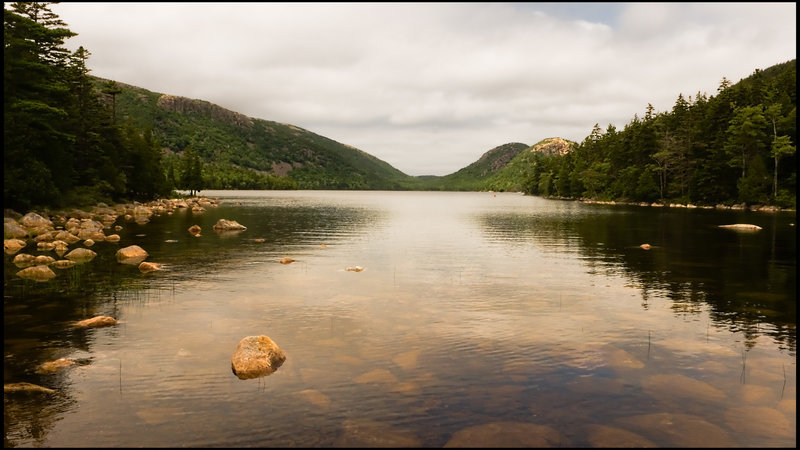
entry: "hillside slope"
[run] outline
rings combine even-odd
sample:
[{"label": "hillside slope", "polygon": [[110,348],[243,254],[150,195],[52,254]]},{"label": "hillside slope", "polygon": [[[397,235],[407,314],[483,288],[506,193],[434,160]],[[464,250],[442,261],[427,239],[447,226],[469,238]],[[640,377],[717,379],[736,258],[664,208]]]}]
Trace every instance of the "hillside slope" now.
[{"label": "hillside slope", "polygon": [[[161,143],[167,155],[180,154],[189,147],[199,154],[204,163],[246,169],[265,174],[288,177],[296,181],[299,189],[414,189],[420,181],[402,172],[383,161],[358,149],[292,125],[248,117],[205,101],[152,92],[135,86],[117,83],[121,91],[113,97],[116,120],[130,120],[141,129],[152,129],[154,137]],[[109,80],[97,79],[98,88]]]},{"label": "hillside slope", "polygon": [[424,188],[432,190],[449,190],[470,191],[481,190],[484,181],[507,165],[517,154],[530,147],[526,144],[520,143],[508,143],[492,149],[483,154],[478,160],[454,173],[439,177],[435,177],[425,180]]},{"label": "hillside slope", "polygon": [[480,190],[507,191],[523,191],[525,183],[531,176],[531,172],[536,162],[536,158],[540,156],[563,155],[575,149],[577,143],[557,137],[551,137],[543,140],[519,153],[506,164],[481,183]]}]

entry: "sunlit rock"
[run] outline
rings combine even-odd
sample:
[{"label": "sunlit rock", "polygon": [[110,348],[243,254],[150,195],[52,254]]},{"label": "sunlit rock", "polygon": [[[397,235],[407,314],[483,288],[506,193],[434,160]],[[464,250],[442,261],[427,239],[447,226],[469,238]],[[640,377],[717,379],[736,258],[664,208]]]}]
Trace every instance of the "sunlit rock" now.
[{"label": "sunlit rock", "polygon": [[349,267],[345,268],[345,271],[358,272],[360,272],[364,270],[364,268],[360,266],[352,266],[354,267]]},{"label": "sunlit rock", "polygon": [[14,220],[4,221],[4,238],[23,238],[27,237],[29,233],[27,229]]},{"label": "sunlit rock", "polygon": [[646,243],[643,244],[639,247],[645,250],[649,250],[653,247],[650,244]]},{"label": "sunlit rock", "polygon": [[39,255],[35,257],[34,262],[35,265],[49,265],[56,261],[53,257],[45,255]]},{"label": "sunlit rock", "polygon": [[281,265],[282,264],[290,264],[293,262],[295,262],[295,260],[289,257],[285,257],[280,260]]},{"label": "sunlit rock", "polygon": [[74,234],[66,230],[62,230],[57,232],[54,236],[54,240],[62,241],[68,244],[72,244],[81,240]]},{"label": "sunlit rock", "polygon": [[97,328],[111,326],[115,325],[119,322],[112,317],[106,316],[96,316],[89,319],[82,320],[75,323],[75,327],[86,328]]},{"label": "sunlit rock", "polygon": [[656,413],[624,417],[614,421],[622,427],[630,431],[636,432],[649,439],[659,443],[663,447],[683,447],[687,448],[708,447],[736,447],[735,443],[729,436],[727,432],[718,426],[711,423],[698,416],[685,414]]},{"label": "sunlit rock", "polygon": [[13,262],[17,267],[22,268],[29,267],[34,265],[36,257],[33,255],[23,253],[15,255]]},{"label": "sunlit rock", "polygon": [[343,431],[341,435],[335,443],[333,447],[346,448],[360,448],[379,447],[398,448],[421,447],[422,443],[416,435],[409,431],[404,430],[376,421],[368,419],[360,419],[356,420],[350,419],[344,421],[342,427]]},{"label": "sunlit rock", "polygon": [[719,229],[720,228],[730,229],[736,231],[757,231],[762,229],[762,227],[756,225],[750,224],[731,224],[729,225],[719,225]]},{"label": "sunlit rock", "polygon": [[484,448],[515,447],[569,447],[569,440],[556,430],[548,426],[519,422],[493,422],[463,429],[455,433],[444,446],[448,448],[459,447]]},{"label": "sunlit rock", "polygon": [[658,447],[655,443],[638,434],[620,428],[604,425],[592,424],[587,426],[587,440],[593,448],[653,448]]},{"label": "sunlit rock", "polygon": [[116,258],[119,263],[133,265],[138,265],[150,255],[147,252],[137,245],[132,245],[127,247],[120,249],[116,252]]},{"label": "sunlit rock", "polygon": [[148,273],[150,272],[162,270],[162,266],[161,265],[157,263],[149,262],[144,261],[139,264],[138,269],[143,273]]},{"label": "sunlit rock", "polygon": [[257,336],[249,336],[242,339],[238,344],[233,356],[231,365],[233,373],[240,379],[250,379],[272,374],[283,364],[286,359],[285,353],[268,336],[262,335]]},{"label": "sunlit rock", "polygon": [[33,212],[29,212],[22,217],[19,222],[25,227],[30,228],[37,228],[41,227],[46,228],[52,228],[53,225],[50,219],[44,217],[38,214]]},{"label": "sunlit rock", "polygon": [[212,227],[216,231],[241,231],[246,230],[246,227],[240,224],[236,220],[219,219],[217,223]]},{"label": "sunlit rock", "polygon": [[16,274],[21,278],[41,282],[48,281],[56,276],[54,272],[46,265],[37,265],[23,269]]},{"label": "sunlit rock", "polygon": [[197,225],[192,225],[188,230],[190,234],[191,234],[196,237],[198,237],[201,235],[201,231],[202,231],[201,227]]},{"label": "sunlit rock", "polygon": [[55,234],[56,234],[55,230],[46,229],[38,228],[38,231],[31,233],[35,235],[34,239],[33,237],[34,242],[40,243],[41,242],[52,242],[55,238]]},{"label": "sunlit rock", "polygon": [[89,249],[85,248],[76,248],[64,255],[66,259],[73,261],[77,263],[84,263],[90,261],[96,257],[97,253]]},{"label": "sunlit rock", "polygon": [[57,260],[51,264],[51,266],[60,269],[65,269],[70,268],[76,265],[76,262],[71,260],[65,259],[61,260]]},{"label": "sunlit rock", "polygon": [[105,237],[105,238],[107,242],[119,242],[121,238],[120,237],[118,234],[112,234]]},{"label": "sunlit rock", "polygon": [[20,382],[16,383],[12,383],[4,384],[4,393],[27,392],[52,394],[56,392],[54,390],[34,384],[25,382]]},{"label": "sunlit rock", "polygon": [[15,254],[27,245],[27,243],[20,239],[13,238],[11,239],[4,239],[4,250],[6,254]]},{"label": "sunlit rock", "polygon": [[94,245],[95,243],[96,242],[92,239],[87,239],[84,241],[84,245],[88,247],[90,247]]},{"label": "sunlit rock", "polygon": [[65,358],[59,358],[59,359],[43,363],[36,368],[36,372],[42,374],[50,373],[55,372],[60,369],[74,365],[76,362],[72,360]]},{"label": "sunlit rock", "polygon": [[81,240],[86,241],[91,240],[95,242],[100,242],[105,241],[106,237],[102,230],[83,230],[83,229],[78,232],[77,237]]},{"label": "sunlit rock", "polygon": [[55,244],[52,242],[38,242],[37,245],[37,250],[42,251],[51,251],[55,249]]}]

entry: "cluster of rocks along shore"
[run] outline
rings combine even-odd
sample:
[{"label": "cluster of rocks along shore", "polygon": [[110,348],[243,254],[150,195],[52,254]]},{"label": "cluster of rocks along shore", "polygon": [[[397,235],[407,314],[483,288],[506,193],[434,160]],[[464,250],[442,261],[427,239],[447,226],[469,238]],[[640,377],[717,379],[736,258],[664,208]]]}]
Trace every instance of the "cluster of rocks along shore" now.
[{"label": "cluster of rocks along shore", "polygon": [[[15,255],[13,263],[22,269],[16,274],[23,278],[38,281],[48,281],[56,276],[51,268],[66,269],[92,260],[97,254],[89,248],[98,242],[120,242],[120,236],[115,233],[123,229],[117,219],[142,224],[149,222],[152,216],[162,214],[172,214],[177,208],[201,212],[218,204],[216,200],[203,197],[184,199],[162,199],[144,203],[128,203],[111,206],[101,203],[87,210],[75,208],[48,213],[29,212],[23,215],[7,208],[4,212],[4,251],[10,255]],[[120,248],[116,255],[117,262],[124,264],[136,264],[143,273],[161,269],[157,263],[143,261],[149,256],[145,250],[135,245]],[[34,246],[39,255],[20,252],[30,244]],[[49,256],[50,251],[57,257]]]},{"label": "cluster of rocks along shore", "polygon": [[[145,203],[120,204],[112,206],[101,203],[87,210],[76,208],[50,213],[29,212],[24,215],[9,209],[4,210],[4,250],[6,254],[14,255],[13,264],[22,269],[16,274],[22,278],[40,282],[47,282],[56,276],[51,268],[66,269],[93,260],[97,253],[88,248],[101,241],[118,243],[122,240],[117,233],[123,226],[116,223],[121,216],[124,221],[145,224],[155,215],[165,214],[170,215],[176,210],[184,209],[199,212],[218,205],[218,200],[204,197],[181,199],[163,199]],[[286,357],[282,350],[267,336],[248,336],[241,341],[232,358],[232,371],[241,379],[254,378],[272,373],[282,364]],[[142,273],[161,270],[161,264],[145,261],[149,255],[145,250],[135,244],[118,249],[115,256],[119,264],[137,265]],[[100,315],[73,323],[75,328],[96,328],[116,325],[119,321],[112,317]],[[51,389],[25,382],[4,384],[4,392],[31,392],[54,393]],[[76,364],[73,360],[61,358],[54,361],[45,362],[36,368],[37,373],[52,372]],[[234,220],[220,219],[212,228],[219,233],[241,231],[247,228]],[[186,232],[199,238],[202,230],[199,225],[193,225]],[[21,253],[30,243],[39,254]],[[49,256],[50,251],[59,258]]]}]

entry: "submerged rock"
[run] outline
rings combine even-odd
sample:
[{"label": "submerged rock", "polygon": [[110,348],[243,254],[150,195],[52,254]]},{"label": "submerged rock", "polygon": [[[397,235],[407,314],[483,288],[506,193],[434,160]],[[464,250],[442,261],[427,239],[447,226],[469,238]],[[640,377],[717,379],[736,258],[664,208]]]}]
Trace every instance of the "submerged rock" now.
[{"label": "submerged rock", "polygon": [[289,257],[284,257],[286,258],[282,258],[280,261],[281,264],[289,264],[293,262],[295,262],[295,260]]},{"label": "submerged rock", "polygon": [[202,231],[201,227],[197,225],[192,225],[188,230],[189,233],[196,237],[198,237],[201,235],[201,231]]},{"label": "submerged rock", "polygon": [[140,263],[138,267],[139,269],[142,273],[145,273],[162,270],[162,266],[159,264],[145,261],[145,262]]},{"label": "submerged rock", "polygon": [[107,316],[98,316],[91,318],[76,322],[75,326],[83,328],[96,328],[116,325],[118,322],[117,320],[111,317]]},{"label": "submerged rock", "polygon": [[567,438],[554,429],[548,426],[519,422],[494,422],[463,429],[455,433],[452,437],[443,447],[497,448],[502,447],[525,447],[532,448],[569,446]]},{"label": "submerged rock", "polygon": [[51,394],[57,391],[34,384],[25,382],[19,382],[17,383],[12,383],[4,384],[4,393],[21,392],[34,392]]},{"label": "submerged rock", "polygon": [[719,225],[719,228],[723,228],[735,230],[740,231],[757,231],[762,229],[762,227],[756,225],[750,224],[731,224],[729,225]]},{"label": "submerged rock", "polygon": [[244,338],[239,342],[232,358],[232,372],[240,379],[250,379],[272,374],[281,366],[286,359],[285,353],[268,336],[262,335],[257,336],[249,336]]},{"label": "submerged rock", "polygon": [[364,268],[360,266],[352,266],[354,267],[349,267],[345,268],[345,271],[358,272],[360,272],[364,270]]},{"label": "submerged rock", "polygon": [[59,369],[71,366],[77,363],[72,360],[65,358],[59,358],[59,359],[52,361],[45,362],[38,366],[36,370],[37,373],[51,373],[56,371]]}]

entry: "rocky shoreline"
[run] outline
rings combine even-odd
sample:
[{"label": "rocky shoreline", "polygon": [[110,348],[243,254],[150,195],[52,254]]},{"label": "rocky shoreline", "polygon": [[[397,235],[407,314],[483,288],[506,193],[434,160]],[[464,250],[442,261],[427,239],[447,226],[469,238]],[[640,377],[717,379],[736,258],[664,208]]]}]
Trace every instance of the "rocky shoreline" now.
[{"label": "rocky shoreline", "polygon": [[[65,269],[93,259],[96,253],[89,248],[97,242],[120,242],[120,236],[114,232],[121,230],[125,222],[146,223],[155,215],[172,214],[177,210],[190,210],[197,213],[218,206],[218,200],[205,197],[162,199],[144,203],[124,203],[111,206],[100,203],[86,210],[79,208],[71,208],[50,213],[29,212],[24,215],[9,209],[4,210],[4,250],[6,254],[15,255],[13,263],[22,270],[16,275],[36,281],[47,281],[56,275],[50,268]],[[160,269],[158,264],[144,261],[147,257],[147,252],[136,246],[129,246],[118,250],[117,261],[126,264],[137,264],[143,273]],[[19,253],[31,243],[40,254]],[[48,252],[54,252],[59,259],[49,256]]]}]

